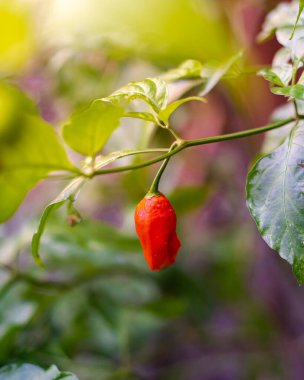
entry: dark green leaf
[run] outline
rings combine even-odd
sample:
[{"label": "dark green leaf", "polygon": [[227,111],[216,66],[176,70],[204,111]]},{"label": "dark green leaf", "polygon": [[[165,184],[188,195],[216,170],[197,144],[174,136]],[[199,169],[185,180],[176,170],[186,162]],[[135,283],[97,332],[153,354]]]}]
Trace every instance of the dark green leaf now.
[{"label": "dark green leaf", "polygon": [[72,115],[70,123],[64,126],[63,131],[63,137],[67,144],[76,151],[84,155],[93,156],[104,146],[113,132],[120,125],[120,119],[123,115],[124,110],[123,107],[113,104],[108,101],[96,100],[85,110],[81,112],[78,112]]},{"label": "dark green leaf", "polygon": [[[25,294],[27,289],[25,285],[21,283],[16,282],[13,284],[3,293],[1,291],[0,306],[0,338],[3,342],[4,337],[13,333],[13,332],[23,328],[31,319],[35,313],[37,308],[37,304],[32,300],[27,299]],[[1,351],[0,357],[2,353]]]},{"label": "dark green leaf", "polygon": [[128,84],[120,89],[116,91],[108,97],[103,99],[116,103],[119,103],[125,101],[129,102],[136,99],[141,99],[148,103],[153,109],[157,113],[163,108],[167,106],[168,91],[166,82],[161,79],[157,78],[148,78],[140,82],[133,82]]},{"label": "dark green leaf", "polygon": [[33,236],[32,241],[32,253],[34,258],[36,262],[39,266],[43,266],[39,253],[40,243],[41,237],[45,228],[48,219],[51,213],[55,211],[63,205],[67,200],[74,201],[75,198],[80,188],[86,180],[82,176],[72,181],[59,195],[56,199],[45,208],[41,217],[37,230]]},{"label": "dark green leaf", "polygon": [[12,216],[30,189],[36,185],[38,181],[46,177],[49,172],[66,170],[67,171],[74,171],[76,170],[68,160],[63,147],[60,143],[53,129],[46,123],[36,116],[23,116],[17,132],[9,143],[3,145],[0,150],[0,197],[2,201],[0,204],[0,223]]},{"label": "dark green leaf", "polygon": [[57,380],[61,379],[70,380],[79,380],[76,376],[71,373],[67,372],[60,372],[56,366],[52,365],[49,369],[45,370],[41,368],[31,364],[10,364],[0,369],[0,380]]},{"label": "dark green leaf", "polygon": [[293,129],[288,139],[279,147],[271,153],[261,158],[254,166],[249,173],[247,181],[247,204],[261,234],[270,247],[279,252],[280,256],[295,266],[295,273],[300,284],[304,283],[304,274],[302,271],[302,266],[304,251],[304,166],[303,164],[304,146],[302,143],[304,134],[304,123]]}]

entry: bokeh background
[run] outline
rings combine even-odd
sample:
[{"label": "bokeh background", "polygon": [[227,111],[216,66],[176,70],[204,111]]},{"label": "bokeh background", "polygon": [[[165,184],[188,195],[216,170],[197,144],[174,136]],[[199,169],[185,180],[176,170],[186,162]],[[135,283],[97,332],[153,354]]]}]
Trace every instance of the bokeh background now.
[{"label": "bokeh background", "polygon": [[[55,215],[46,230],[41,251],[46,265],[45,271],[36,267],[31,256],[30,241],[42,209],[64,187],[60,181],[44,181],[31,192],[13,217],[0,227],[0,365],[16,362],[30,362],[46,367],[53,363],[78,375],[81,380],[139,379],[148,380],[302,380],[304,371],[304,289],[299,288],[289,266],[267,247],[260,237],[246,207],[245,194],[246,172],[261,150],[263,137],[256,137],[198,147],[183,152],[172,159],[161,185],[174,206],[178,217],[178,233],[183,244],[175,266],[161,273],[153,273],[148,270],[135,234],[133,219],[134,208],[149,187],[157,166],[122,174],[105,176],[93,180],[82,192],[76,204],[84,221],[74,229],[67,225],[64,212]],[[153,76],[190,58],[206,62],[222,62],[242,48],[245,56],[238,76],[226,79],[208,95],[208,104],[190,103],[178,109],[172,121],[174,128],[187,139],[240,131],[266,124],[280,101],[269,93],[268,84],[254,74],[259,66],[269,64],[278,46],[274,40],[258,45],[255,40],[265,16],[279,1],[261,0],[91,0],[0,0],[0,77],[11,80],[38,105],[42,116],[58,130],[73,111],[94,99],[107,95],[127,82]],[[170,140],[166,133],[129,122],[121,126],[110,139],[105,151],[150,146],[169,146]],[[16,111],[18,103],[7,105],[0,100],[0,123]]]}]

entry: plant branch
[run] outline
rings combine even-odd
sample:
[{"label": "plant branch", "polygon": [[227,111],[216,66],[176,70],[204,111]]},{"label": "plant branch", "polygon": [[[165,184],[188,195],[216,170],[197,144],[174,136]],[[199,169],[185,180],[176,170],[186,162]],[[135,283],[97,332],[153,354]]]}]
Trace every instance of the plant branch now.
[{"label": "plant branch", "polygon": [[297,121],[295,120],[297,119],[292,117],[281,121],[261,127],[240,132],[217,136],[206,138],[186,141],[186,147],[188,147],[213,143],[236,139],[247,137],[258,134],[264,133],[270,130],[282,127],[293,121]]},{"label": "plant branch", "polygon": [[108,169],[98,170],[90,175],[91,178],[98,175],[108,174],[121,172],[138,169],[154,164],[172,156],[187,148],[194,146],[202,145],[231,140],[242,138],[254,135],[263,133],[273,129],[279,128],[297,119],[293,118],[289,118],[282,121],[261,127],[249,130],[223,135],[193,140],[184,141],[173,150],[171,151],[167,150],[167,153],[157,157],[138,164],[130,165]]},{"label": "plant branch", "polygon": [[[168,158],[164,160],[155,177],[148,193],[151,194],[156,195],[154,194],[159,194],[159,190],[158,189],[160,180],[162,175],[166,168],[170,158]],[[176,146],[178,146],[178,144],[179,143],[175,142],[171,145],[169,152],[173,151]]]}]

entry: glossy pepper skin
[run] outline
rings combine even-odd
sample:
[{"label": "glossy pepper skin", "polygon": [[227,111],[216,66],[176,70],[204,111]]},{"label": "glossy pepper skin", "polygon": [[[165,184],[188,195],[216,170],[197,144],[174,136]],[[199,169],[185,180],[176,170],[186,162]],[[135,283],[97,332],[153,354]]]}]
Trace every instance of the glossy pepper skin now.
[{"label": "glossy pepper skin", "polygon": [[140,202],[137,206],[135,212],[135,222],[136,230],[144,252],[144,256],[151,270],[159,271],[169,266],[174,263],[179,249],[181,245],[176,233],[176,215],[174,210],[168,199],[162,193],[152,194],[148,193]]}]

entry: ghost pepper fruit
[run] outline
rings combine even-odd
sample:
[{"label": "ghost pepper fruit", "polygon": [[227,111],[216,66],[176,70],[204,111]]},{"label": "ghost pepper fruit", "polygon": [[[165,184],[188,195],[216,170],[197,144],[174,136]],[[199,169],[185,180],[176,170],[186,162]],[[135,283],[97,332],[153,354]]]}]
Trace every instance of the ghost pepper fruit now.
[{"label": "ghost pepper fruit", "polygon": [[[143,199],[138,204],[135,211],[135,226],[144,254],[144,256],[151,270],[159,271],[169,266],[174,263],[179,249],[181,245],[176,233],[176,215],[174,210],[168,199],[162,193],[158,191],[159,181],[169,161],[169,156],[161,166],[153,182],[149,191]],[[173,149],[175,144],[170,148]]]},{"label": "ghost pepper fruit", "polygon": [[135,224],[137,233],[142,246],[145,258],[151,270],[159,271],[169,266],[174,263],[179,249],[181,245],[176,233],[176,215],[174,210],[168,199],[162,193],[152,194],[148,193],[136,207],[135,216]]}]

